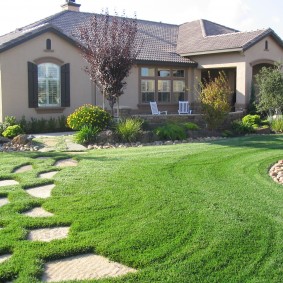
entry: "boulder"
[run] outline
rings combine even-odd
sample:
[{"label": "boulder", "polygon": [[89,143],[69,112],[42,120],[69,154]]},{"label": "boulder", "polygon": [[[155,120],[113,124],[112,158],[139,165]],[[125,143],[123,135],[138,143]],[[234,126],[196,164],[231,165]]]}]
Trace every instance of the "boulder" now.
[{"label": "boulder", "polygon": [[20,145],[26,145],[30,143],[33,137],[33,136],[28,135],[24,134],[21,134],[13,138],[11,142],[15,145],[15,144]]}]

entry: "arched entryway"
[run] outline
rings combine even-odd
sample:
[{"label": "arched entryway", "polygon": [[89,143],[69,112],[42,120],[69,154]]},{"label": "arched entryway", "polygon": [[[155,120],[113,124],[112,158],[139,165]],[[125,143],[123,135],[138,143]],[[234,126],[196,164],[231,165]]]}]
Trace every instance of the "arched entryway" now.
[{"label": "arched entryway", "polygon": [[268,68],[273,67],[275,67],[275,63],[273,61],[267,60],[260,60],[262,61],[257,61],[253,63],[251,63],[252,67],[252,80],[251,87],[250,100],[256,100],[258,92],[259,92],[258,88],[256,84],[256,75],[260,73],[261,69],[264,67]]}]

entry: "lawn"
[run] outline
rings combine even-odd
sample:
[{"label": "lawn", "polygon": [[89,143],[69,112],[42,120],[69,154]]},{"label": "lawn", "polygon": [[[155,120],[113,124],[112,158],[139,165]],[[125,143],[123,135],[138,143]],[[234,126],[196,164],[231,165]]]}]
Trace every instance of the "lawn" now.
[{"label": "lawn", "polygon": [[[83,155],[72,155],[79,162],[78,167],[58,168],[59,172],[54,177],[55,186],[50,199],[39,199],[31,196],[24,191],[30,187],[50,183],[50,180],[38,179],[38,173],[54,170],[54,161],[71,156],[63,153],[0,153],[0,179],[16,179],[20,184],[0,188],[0,197],[8,196],[10,203],[0,208],[0,239],[0,254],[13,253],[12,259],[0,264],[0,282],[17,278],[14,282],[30,283],[39,282],[43,271],[44,262],[72,255],[93,252],[125,265],[138,269],[137,273],[114,279],[94,280],[88,282],[174,283],[217,282],[283,282],[283,186],[273,182],[268,173],[270,166],[283,157],[283,134],[269,136],[253,136],[216,141],[208,143],[196,143],[165,146],[91,151]],[[71,226],[68,238],[47,243],[25,240],[29,229],[41,227],[52,227],[60,225]],[[32,218],[20,214],[36,206],[40,206],[56,215],[48,218]],[[30,163],[34,169],[25,173],[12,173],[15,168]],[[35,159],[39,156],[49,156],[49,159]]]}]

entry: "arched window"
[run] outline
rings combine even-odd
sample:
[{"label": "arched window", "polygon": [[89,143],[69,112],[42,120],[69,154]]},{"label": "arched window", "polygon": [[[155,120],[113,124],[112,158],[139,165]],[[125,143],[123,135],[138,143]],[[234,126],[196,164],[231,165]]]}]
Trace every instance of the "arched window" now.
[{"label": "arched window", "polygon": [[268,40],[266,40],[265,43],[265,50],[268,50]]},{"label": "arched window", "polygon": [[60,80],[61,82],[60,73],[60,66],[57,65],[52,63],[44,63],[38,65],[38,107],[57,106],[61,106],[61,85]]},{"label": "arched window", "polygon": [[51,39],[47,39],[46,42],[46,50],[51,50]]}]

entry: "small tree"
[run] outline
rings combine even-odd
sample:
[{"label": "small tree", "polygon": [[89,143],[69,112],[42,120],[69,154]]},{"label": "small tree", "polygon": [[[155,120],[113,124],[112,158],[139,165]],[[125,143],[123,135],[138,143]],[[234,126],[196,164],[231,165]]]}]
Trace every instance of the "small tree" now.
[{"label": "small tree", "polygon": [[210,129],[214,129],[218,127],[224,120],[226,116],[229,112],[231,107],[229,102],[229,98],[231,91],[228,81],[224,72],[219,72],[219,76],[212,80],[209,76],[209,80],[207,82],[201,83],[201,90],[200,97],[202,113],[207,124]]},{"label": "small tree", "polygon": [[80,48],[82,56],[89,65],[84,69],[89,75],[91,80],[98,86],[103,95],[108,101],[112,111],[112,116],[114,112],[113,108],[119,97],[123,94],[123,90],[126,84],[124,80],[128,75],[140,50],[141,44],[136,40],[137,30],[137,23],[136,19],[132,19],[126,18],[124,13],[120,18],[117,14],[114,16],[110,16],[106,10],[105,14],[95,15],[82,25],[75,30],[74,35],[80,41]]},{"label": "small tree", "polygon": [[260,71],[256,76],[256,80],[259,91],[258,96],[257,109],[261,112],[267,113],[271,116],[280,112],[283,106],[283,76],[281,71],[282,67],[282,64],[278,64],[274,67],[263,67]]}]

